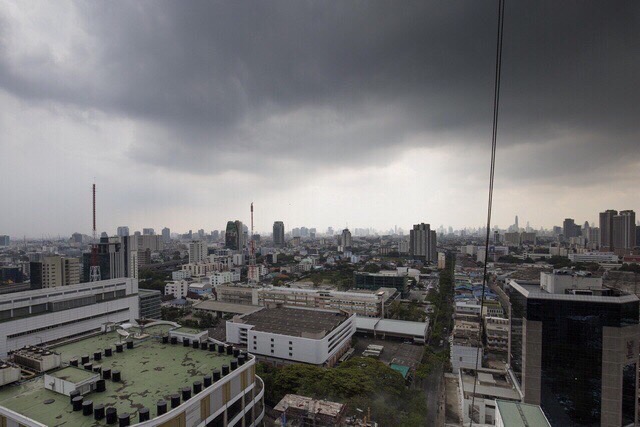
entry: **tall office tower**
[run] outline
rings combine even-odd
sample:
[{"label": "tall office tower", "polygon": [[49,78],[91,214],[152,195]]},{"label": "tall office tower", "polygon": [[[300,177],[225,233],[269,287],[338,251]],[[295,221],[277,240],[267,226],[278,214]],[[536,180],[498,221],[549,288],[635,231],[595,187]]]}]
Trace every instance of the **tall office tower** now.
[{"label": "tall office tower", "polygon": [[246,244],[246,233],[249,229],[245,226],[244,226],[242,222],[238,220],[236,220],[234,224],[235,224],[237,235],[237,240],[236,244],[239,250],[242,250],[243,248]]},{"label": "tall office tower", "polygon": [[529,285],[510,280],[507,288],[511,306],[511,336],[509,362],[522,391],[525,403],[540,404],[552,426],[620,426],[635,425],[637,408],[636,391],[640,328],[638,324],[639,306],[638,296],[602,287],[602,279],[564,270],[556,270],[550,273],[541,273],[541,285]]},{"label": "tall office tower", "polygon": [[198,237],[199,239],[203,239],[205,235],[205,233],[204,229],[199,229],[198,232]]},{"label": "tall office tower", "polygon": [[0,246],[9,246],[10,244],[10,237],[7,235],[0,235]]},{"label": "tall office tower", "polygon": [[429,262],[437,262],[436,241],[436,235],[435,230],[431,230],[429,224],[421,223],[412,226],[414,227],[410,231],[410,255],[418,257],[425,257],[425,260]]},{"label": "tall office tower", "polygon": [[601,245],[601,241],[600,240],[601,236],[601,232],[599,227],[590,227],[589,232],[588,238],[589,242],[589,247],[592,249],[599,249]]},{"label": "tall office tower", "polygon": [[347,230],[346,228],[342,231],[341,238],[341,246],[344,248],[350,248],[352,245],[352,238],[351,233],[348,228]]},{"label": "tall office tower", "polygon": [[568,240],[569,238],[573,237],[577,237],[576,231],[576,227],[574,219],[570,218],[566,218],[563,222],[563,232],[564,238]]},{"label": "tall office tower", "polygon": [[212,240],[217,241],[218,241],[220,237],[220,232],[218,230],[214,230],[211,232]]},{"label": "tall office tower", "polygon": [[202,262],[207,256],[207,248],[206,244],[202,241],[193,241],[189,243],[189,263],[195,263]]},{"label": "tall office tower", "polygon": [[[104,280],[127,277],[127,260],[123,243],[122,244],[121,239],[126,239],[132,236],[122,238],[116,237],[101,237],[100,242],[96,244],[97,248],[97,252],[98,264],[100,268],[100,278]],[[90,270],[92,253],[83,253],[83,267],[82,282],[90,282]]]},{"label": "tall office tower", "polygon": [[519,230],[519,220],[517,214],[515,217],[515,226],[516,230]]},{"label": "tall office tower", "polygon": [[600,235],[601,249],[607,251],[614,251],[613,234],[613,217],[619,213],[615,210],[608,210],[599,214],[599,221]]},{"label": "tall office tower", "polygon": [[590,231],[591,227],[588,221],[585,221],[585,222],[582,228],[582,236],[586,238],[587,240],[589,239]]},{"label": "tall office tower", "polygon": [[228,221],[225,234],[225,247],[229,249],[236,250],[241,250],[243,246],[244,235],[244,231],[242,222],[238,220],[234,221]]},{"label": "tall office tower", "polygon": [[280,247],[284,246],[285,242],[285,232],[284,223],[281,221],[276,221],[273,225],[273,237],[274,245],[278,247]]},{"label": "tall office tower", "polygon": [[127,226],[119,226],[117,229],[117,236],[122,237],[129,236],[129,227]]},{"label": "tall office tower", "polygon": [[301,227],[300,230],[300,236],[303,237],[308,237],[309,235],[309,229],[306,227]]},{"label": "tall office tower", "polygon": [[153,228],[143,228],[143,235],[155,235],[155,232]]},{"label": "tall office tower", "polygon": [[80,263],[78,258],[72,258],[62,257],[58,255],[52,256],[45,256],[41,262],[30,262],[31,282],[31,289],[36,289],[74,285],[80,283]]},{"label": "tall office tower", "polygon": [[614,250],[618,251],[619,250],[621,254],[636,246],[636,235],[635,212],[632,210],[620,211],[619,215],[613,216],[613,226],[612,230]]},{"label": "tall office tower", "polygon": [[328,236],[332,236],[334,235],[334,231],[333,227],[328,227],[327,230],[327,234]]},{"label": "tall office tower", "polygon": [[169,243],[171,240],[171,232],[169,228],[167,227],[166,227],[162,229],[162,239],[165,243]]},{"label": "tall office tower", "polygon": [[499,230],[495,230],[494,233],[494,244],[499,244],[500,242],[500,237]]}]

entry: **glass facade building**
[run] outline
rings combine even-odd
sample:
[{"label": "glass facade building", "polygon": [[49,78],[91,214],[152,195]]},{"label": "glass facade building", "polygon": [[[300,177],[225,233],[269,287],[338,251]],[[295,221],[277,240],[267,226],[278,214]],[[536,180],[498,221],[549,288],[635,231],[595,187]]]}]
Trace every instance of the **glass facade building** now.
[{"label": "glass facade building", "polygon": [[512,281],[508,290],[511,304],[511,323],[510,366],[523,390],[525,402],[540,404],[552,425],[573,426],[620,426],[633,425],[636,417],[636,387],[637,375],[639,302],[636,296],[602,296],[559,294],[550,294],[530,285],[519,285]]}]

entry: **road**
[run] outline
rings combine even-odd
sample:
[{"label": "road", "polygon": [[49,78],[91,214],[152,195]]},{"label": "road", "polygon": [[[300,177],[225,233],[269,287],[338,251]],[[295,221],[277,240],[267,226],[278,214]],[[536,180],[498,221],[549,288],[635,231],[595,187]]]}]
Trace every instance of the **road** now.
[{"label": "road", "polygon": [[427,426],[439,426],[438,421],[441,417],[439,415],[439,407],[441,403],[441,398],[443,390],[441,390],[443,373],[443,368],[441,363],[438,366],[434,368],[427,378],[422,381],[422,387],[426,394],[427,406]]}]

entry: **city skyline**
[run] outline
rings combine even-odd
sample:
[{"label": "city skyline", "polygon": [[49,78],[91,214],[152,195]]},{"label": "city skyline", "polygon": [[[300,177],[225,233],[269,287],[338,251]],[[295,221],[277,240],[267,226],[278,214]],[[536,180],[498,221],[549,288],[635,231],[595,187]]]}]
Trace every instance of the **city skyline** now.
[{"label": "city skyline", "polygon": [[[90,184],[98,185],[98,228],[168,226],[175,231],[204,226],[220,230],[231,217],[248,222],[250,201],[256,202],[256,230],[269,230],[275,220],[324,228],[347,223],[385,229],[392,223],[409,225],[426,220],[459,228],[485,222],[493,76],[495,5],[473,2],[463,5],[417,2],[398,10],[392,2],[369,5],[346,3],[327,5],[236,2],[232,4],[156,4],[152,7],[124,3],[118,9],[98,4],[4,4],[0,9],[4,40],[0,54],[0,121],[4,128],[0,160],[6,197],[18,208],[6,210],[0,218],[0,232],[18,237],[90,231]],[[614,8],[594,1],[574,6],[548,1],[507,5],[493,224],[510,224],[515,213],[549,229],[567,217],[596,222],[598,213],[610,208],[640,210],[635,184],[640,178],[637,125],[640,65],[633,53],[639,4],[627,1]]]}]

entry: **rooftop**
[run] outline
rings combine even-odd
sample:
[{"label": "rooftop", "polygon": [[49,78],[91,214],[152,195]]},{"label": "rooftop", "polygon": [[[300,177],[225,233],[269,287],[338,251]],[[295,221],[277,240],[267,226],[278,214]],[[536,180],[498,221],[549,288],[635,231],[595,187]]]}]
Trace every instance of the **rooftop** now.
[{"label": "rooftop", "polygon": [[316,334],[321,333],[327,334],[349,318],[349,315],[342,312],[325,310],[284,307],[276,308],[263,308],[257,311],[242,316],[242,322],[254,326],[253,330],[292,336],[303,336],[303,333],[312,333]]},{"label": "rooftop", "polygon": [[496,400],[496,404],[501,416],[505,427],[550,427],[550,424],[540,407],[536,405],[527,404],[516,402],[512,402],[500,400]]},{"label": "rooftop", "polygon": [[193,306],[194,309],[204,310],[237,314],[246,314],[258,310],[260,306],[249,305],[245,304],[237,304],[211,300],[207,300],[198,303]]},{"label": "rooftop", "polygon": [[[176,393],[183,387],[187,386],[191,387],[193,382],[231,362],[232,356],[177,345],[163,344],[159,338],[173,328],[168,325],[158,325],[145,328],[145,334],[149,334],[150,338],[134,340],[134,349],[125,349],[123,353],[114,352],[112,357],[104,357],[98,362],[104,368],[121,371],[121,383],[106,380],[106,392],[93,392],[84,397],[93,401],[94,405],[101,404],[116,407],[119,413],[130,413],[132,421],[137,418],[137,411],[144,406],[153,412],[157,401]],[[49,426],[67,425],[80,426],[92,426],[104,424],[106,422],[96,422],[92,416],[83,416],[81,412],[73,412],[69,397],[44,388],[44,378],[40,376],[17,385],[0,387],[0,405]],[[53,348],[61,355],[63,364],[73,358],[89,355],[119,343],[121,338],[115,331],[83,339]],[[66,367],[48,374],[68,376],[75,378],[78,369]],[[47,404],[43,403],[50,400],[54,402]]]},{"label": "rooftop", "polygon": [[274,408],[275,411],[283,412],[288,409],[294,408],[313,414],[318,414],[333,417],[338,417],[344,409],[345,405],[340,403],[321,400],[317,400],[304,396],[292,394],[287,394],[282,399]]},{"label": "rooftop", "polygon": [[528,298],[558,300],[582,301],[587,302],[616,303],[624,303],[638,301],[638,297],[635,295],[626,294],[615,289],[610,289],[612,295],[588,295],[566,294],[552,294],[543,289],[538,285],[527,284],[519,283],[512,279],[509,284],[513,289],[519,292],[524,296]]}]

